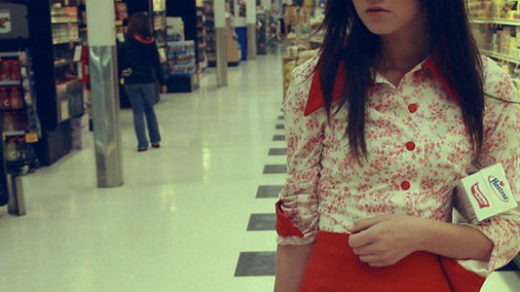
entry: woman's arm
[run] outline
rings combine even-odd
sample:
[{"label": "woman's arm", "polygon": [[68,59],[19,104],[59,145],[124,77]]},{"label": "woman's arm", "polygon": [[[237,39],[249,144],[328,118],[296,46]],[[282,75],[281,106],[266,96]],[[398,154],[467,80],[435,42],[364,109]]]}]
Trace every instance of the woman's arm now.
[{"label": "woman's arm", "polygon": [[481,232],[471,226],[447,223],[433,220],[429,220],[424,226],[421,233],[422,243],[418,246],[420,250],[428,251],[432,253],[451,258],[458,259],[471,259],[483,261],[489,261],[493,247],[493,242],[489,239]]},{"label": "woman's arm", "polygon": [[152,60],[157,79],[161,86],[165,85],[165,81],[164,74],[163,70],[157,45],[154,42],[153,47],[153,60]]},{"label": "woman's arm", "polygon": [[323,145],[324,130],[326,122],[326,112],[322,109],[305,117],[305,107],[312,79],[313,65],[308,62],[293,71],[293,77],[285,98],[283,109],[285,117],[285,122],[287,145],[287,175],[285,183],[279,194],[279,201],[276,205],[276,214],[277,218],[276,227],[278,237],[277,241],[279,245],[277,257],[276,292],[297,291],[301,278],[314,241],[319,229],[319,214],[318,210],[319,200],[317,188],[321,169],[321,157]]},{"label": "woman's arm", "polygon": [[278,245],[276,267],[276,278],[274,292],[296,292],[298,289],[308,259],[312,250],[313,244],[310,245],[297,246],[289,245],[286,246],[282,245]]},{"label": "woman's arm", "polygon": [[375,267],[383,267],[393,265],[410,254],[417,251],[426,251],[446,257],[458,259],[471,259],[485,261],[489,260],[494,244],[480,231],[470,226],[447,223],[439,221],[403,215],[390,215],[371,218],[356,222],[355,226],[349,239],[349,243],[355,253],[359,256],[361,261]]}]

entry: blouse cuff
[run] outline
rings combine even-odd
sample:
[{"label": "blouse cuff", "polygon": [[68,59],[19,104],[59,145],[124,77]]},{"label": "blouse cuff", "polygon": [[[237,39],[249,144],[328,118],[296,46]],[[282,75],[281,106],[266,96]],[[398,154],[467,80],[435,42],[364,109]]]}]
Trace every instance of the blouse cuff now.
[{"label": "blouse cuff", "polygon": [[293,224],[288,216],[283,212],[282,207],[282,201],[278,201],[275,206],[276,206],[276,230],[279,236],[277,242],[280,245],[306,245],[310,244],[314,241],[316,236],[316,232],[312,232],[308,234],[304,234],[300,229]]},{"label": "blouse cuff", "polygon": [[[469,260],[458,260],[459,264],[465,268],[477,274],[485,277],[494,271],[504,266],[514,258],[518,252],[517,248],[518,244],[518,239],[516,240],[502,234],[497,234],[496,227],[500,228],[506,222],[500,222],[503,224],[498,224],[499,222],[488,222],[477,225],[469,224],[463,224],[478,230],[484,234],[487,238],[493,242],[493,248],[489,261]],[[507,231],[501,229],[501,233]],[[499,219],[490,219],[493,221]]]}]

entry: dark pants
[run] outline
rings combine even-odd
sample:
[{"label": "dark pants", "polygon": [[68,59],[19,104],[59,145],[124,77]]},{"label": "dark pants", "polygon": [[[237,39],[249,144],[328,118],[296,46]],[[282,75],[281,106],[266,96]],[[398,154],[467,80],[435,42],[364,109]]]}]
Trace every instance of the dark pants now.
[{"label": "dark pants", "polygon": [[145,128],[145,116],[146,118],[146,122],[151,143],[158,143],[161,139],[159,131],[157,118],[153,106],[153,102],[157,93],[157,89],[155,83],[146,83],[144,84],[129,84],[125,85],[125,89],[128,95],[133,112],[134,118],[134,125],[139,147],[148,147],[148,141]]}]

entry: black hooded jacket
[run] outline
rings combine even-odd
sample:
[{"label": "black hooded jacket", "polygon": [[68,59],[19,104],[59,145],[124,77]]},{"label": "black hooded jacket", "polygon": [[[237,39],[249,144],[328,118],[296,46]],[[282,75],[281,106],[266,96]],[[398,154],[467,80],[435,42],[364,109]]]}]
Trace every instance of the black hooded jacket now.
[{"label": "black hooded jacket", "polygon": [[119,57],[119,67],[120,71],[129,69],[130,75],[125,77],[125,84],[135,84],[152,83],[158,81],[161,85],[165,85],[164,75],[160,60],[157,46],[155,42],[154,38],[150,38],[144,39],[140,36],[127,34],[125,37],[125,42],[120,46],[118,55]]}]

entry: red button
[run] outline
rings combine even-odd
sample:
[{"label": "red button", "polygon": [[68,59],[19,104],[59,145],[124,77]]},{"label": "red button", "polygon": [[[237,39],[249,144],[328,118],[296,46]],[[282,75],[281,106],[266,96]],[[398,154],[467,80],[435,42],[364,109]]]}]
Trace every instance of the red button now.
[{"label": "red button", "polygon": [[405,181],[401,183],[401,187],[403,190],[407,190],[410,189],[411,186],[409,182],[407,181]]},{"label": "red button", "polygon": [[411,142],[407,142],[406,145],[407,150],[412,151],[416,148],[416,146],[414,142],[410,141]]},{"label": "red button", "polygon": [[408,107],[410,113],[415,113],[418,109],[418,104],[410,104]]}]

